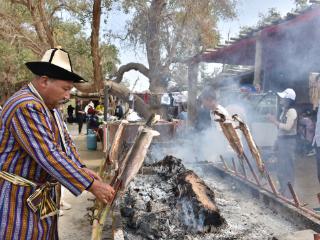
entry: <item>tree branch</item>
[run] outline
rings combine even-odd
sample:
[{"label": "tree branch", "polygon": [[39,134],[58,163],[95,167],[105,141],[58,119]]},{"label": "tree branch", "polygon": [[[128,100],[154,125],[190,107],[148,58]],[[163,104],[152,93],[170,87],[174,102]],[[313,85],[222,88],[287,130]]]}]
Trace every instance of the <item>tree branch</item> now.
[{"label": "tree branch", "polygon": [[131,70],[135,70],[138,71],[148,78],[150,79],[149,73],[150,75],[149,69],[142,64],[138,63],[132,63],[134,62],[130,63],[129,63],[120,67],[116,74],[115,74],[113,78],[114,78],[114,82],[119,83],[122,81],[123,75],[127,72]]},{"label": "tree branch", "polygon": [[[130,90],[123,85],[120,84],[113,81],[105,81],[105,85],[109,88],[109,94],[116,96],[126,102],[129,102]],[[134,95],[135,109],[139,114],[139,115],[145,119],[147,119],[151,116],[152,112],[149,105],[144,103],[143,99],[136,95]]]},{"label": "tree branch", "polygon": [[45,5],[44,0],[40,0],[38,5],[38,9],[42,25],[45,31],[47,37],[48,43],[49,43],[51,48],[54,48],[55,46],[55,42],[53,36],[52,31],[49,25],[49,21],[46,15],[45,10]]}]

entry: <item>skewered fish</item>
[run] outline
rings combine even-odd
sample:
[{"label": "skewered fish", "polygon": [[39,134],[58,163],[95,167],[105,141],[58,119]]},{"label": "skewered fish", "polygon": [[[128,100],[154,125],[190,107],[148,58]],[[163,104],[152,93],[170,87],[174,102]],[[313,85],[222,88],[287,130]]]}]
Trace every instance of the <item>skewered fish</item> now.
[{"label": "skewered fish", "polygon": [[219,122],[221,128],[229,143],[232,148],[237,154],[239,157],[243,156],[244,151],[243,148],[240,138],[238,134],[234,128],[231,122],[227,122],[226,120],[226,116],[220,112],[218,111],[214,111],[214,114],[218,116],[219,118],[215,120],[218,122]]},{"label": "skewered fish", "polygon": [[263,173],[265,169],[264,163],[262,160],[259,149],[258,148],[247,125],[239,116],[239,115],[236,114],[232,116],[233,120],[239,123],[239,127],[238,127],[242,132],[245,138],[251,153],[255,160],[256,160],[257,166],[260,172]]}]

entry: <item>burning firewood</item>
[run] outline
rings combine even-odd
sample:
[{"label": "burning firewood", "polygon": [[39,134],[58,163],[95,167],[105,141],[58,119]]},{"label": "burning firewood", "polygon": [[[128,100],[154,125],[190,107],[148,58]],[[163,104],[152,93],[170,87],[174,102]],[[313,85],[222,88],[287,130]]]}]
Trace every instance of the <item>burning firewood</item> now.
[{"label": "burning firewood", "polygon": [[[138,134],[132,146],[126,155],[123,161],[121,161],[120,166],[110,185],[115,189],[115,195],[110,205],[108,205],[101,203],[97,203],[97,208],[94,212],[93,216],[95,220],[93,222],[92,240],[100,240],[103,226],[104,222],[110,211],[113,207],[113,203],[114,203],[120,191],[125,189],[128,184],[134,177],[138,172],[142,165],[146,155],[148,149],[151,143],[154,136],[158,136],[160,134],[156,131],[152,130],[152,126],[159,120],[159,116],[153,114],[144,126],[141,126],[138,132]],[[111,161],[114,161],[116,155],[118,154],[114,152],[119,148],[116,148],[120,145],[115,143],[111,149],[113,151],[112,155],[108,156]],[[120,141],[122,133],[121,134],[122,128],[118,129],[115,139],[115,141]]]},{"label": "burning firewood", "polygon": [[259,169],[260,173],[263,173],[265,170],[264,162],[263,162],[258,148],[247,125],[239,116],[239,115],[236,114],[232,116],[233,119],[239,123],[239,127],[238,127],[242,132],[247,142],[249,148],[252,155],[256,161],[258,169]]},{"label": "burning firewood", "polygon": [[[214,192],[206,185],[204,181],[197,176],[193,171],[189,170],[181,173],[177,176],[177,186],[179,198],[179,205],[187,204],[192,207],[194,217],[193,221],[198,222],[202,222],[203,224],[197,226],[197,231],[203,233],[208,232],[212,232],[218,228],[216,227],[221,227],[226,224],[225,220],[220,214],[219,210],[216,205],[215,201]],[[190,214],[190,209],[187,213],[182,211],[182,215],[186,215],[181,217],[184,219]]]}]

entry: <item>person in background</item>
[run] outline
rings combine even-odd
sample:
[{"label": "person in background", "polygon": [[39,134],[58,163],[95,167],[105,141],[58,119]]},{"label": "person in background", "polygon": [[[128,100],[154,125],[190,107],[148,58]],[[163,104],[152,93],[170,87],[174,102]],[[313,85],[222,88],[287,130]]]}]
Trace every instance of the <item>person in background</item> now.
[{"label": "person in background", "polygon": [[270,115],[268,117],[270,121],[278,127],[278,136],[274,147],[277,160],[277,174],[279,182],[280,188],[280,193],[287,197],[292,198],[287,184],[289,182],[294,186],[295,176],[295,170],[294,166],[295,158],[296,145],[297,129],[297,123],[298,115],[296,109],[294,108],[296,96],[295,90],[289,88],[281,92],[276,93],[280,99],[280,104],[282,107],[282,111],[280,116],[278,119],[274,116]]},{"label": "person in background", "polygon": [[74,122],[73,113],[73,112],[75,108],[70,104],[69,104],[67,108],[67,115],[68,113],[67,121],[68,123],[72,123]]},{"label": "person in background", "polygon": [[196,107],[197,113],[197,114],[195,122],[195,130],[196,130],[200,132],[204,130],[205,130],[211,126],[211,120],[210,111],[203,106],[200,98],[198,98],[196,103],[197,109]]},{"label": "person in background", "polygon": [[103,101],[101,100],[99,100],[99,103],[96,107],[96,112],[97,110],[98,114],[102,114],[103,116],[104,112],[104,108]]},{"label": "person in background", "polygon": [[202,92],[200,96],[201,101],[203,106],[210,111],[210,115],[213,125],[216,125],[216,121],[218,117],[216,116],[214,112],[216,111],[226,116],[227,120],[230,120],[231,118],[230,114],[228,112],[224,107],[219,104],[218,105],[217,97],[215,91],[212,87],[206,87]]},{"label": "person in background", "polygon": [[81,100],[77,101],[77,102],[75,110],[76,112],[76,117],[78,124],[78,132],[80,136],[82,129],[83,125],[83,121],[84,122],[86,118],[86,114],[84,109],[84,105],[82,100]]},{"label": "person in background", "polygon": [[302,115],[301,113],[301,119],[300,117],[298,123],[298,127],[300,138],[302,142],[302,152],[308,156],[313,156],[316,154],[316,150],[313,146],[313,141],[315,133],[315,123],[312,117],[313,113],[309,110],[305,111]]},{"label": "person in background", "polygon": [[188,117],[187,108],[187,103],[181,103],[181,110],[179,114],[178,115],[178,119],[182,120],[187,121]]},{"label": "person in background", "polygon": [[124,114],[122,106],[120,100],[118,100],[117,103],[115,110],[115,115],[118,119],[122,119]]}]

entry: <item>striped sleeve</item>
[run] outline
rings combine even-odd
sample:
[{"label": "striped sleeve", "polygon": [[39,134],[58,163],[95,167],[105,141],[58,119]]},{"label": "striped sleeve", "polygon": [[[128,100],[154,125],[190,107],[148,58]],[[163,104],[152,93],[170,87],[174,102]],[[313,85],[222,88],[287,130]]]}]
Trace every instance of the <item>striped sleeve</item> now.
[{"label": "striped sleeve", "polygon": [[52,132],[49,118],[42,110],[41,104],[33,104],[25,104],[22,106],[18,107],[13,116],[10,125],[10,130],[15,138],[28,154],[47,172],[75,195],[78,195],[92,184],[93,179],[65,154],[55,139]]},{"label": "striped sleeve", "polygon": [[82,161],[81,162],[80,156],[74,144],[72,139],[71,138],[68,130],[65,124],[63,124],[64,132],[65,141],[68,146],[70,150],[69,157],[81,167],[85,165]]}]

